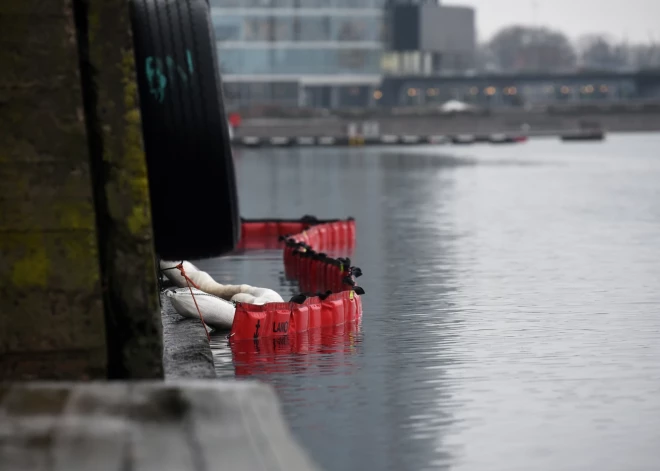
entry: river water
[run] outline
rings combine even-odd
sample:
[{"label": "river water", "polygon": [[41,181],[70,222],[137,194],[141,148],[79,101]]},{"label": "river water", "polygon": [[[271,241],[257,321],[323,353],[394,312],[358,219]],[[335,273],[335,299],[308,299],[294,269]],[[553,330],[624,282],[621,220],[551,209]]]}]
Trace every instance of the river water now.
[{"label": "river water", "polygon": [[[240,150],[236,152],[242,216],[250,218],[317,216],[327,218],[354,216],[357,222],[357,242],[352,263],[363,268],[364,316],[358,331],[335,336],[329,348],[308,354],[267,354],[259,364],[242,364],[219,335],[213,342],[218,376],[258,378],[275,386],[294,436],[324,470],[422,470],[429,469],[527,471],[585,470],[614,471],[656,470],[660,464],[660,135],[612,135],[603,143],[564,143],[554,140],[535,140],[519,145],[492,145],[345,149]],[[298,290],[284,278],[280,251],[259,251],[202,262],[201,267],[223,282],[242,282],[279,289],[285,297]]]}]

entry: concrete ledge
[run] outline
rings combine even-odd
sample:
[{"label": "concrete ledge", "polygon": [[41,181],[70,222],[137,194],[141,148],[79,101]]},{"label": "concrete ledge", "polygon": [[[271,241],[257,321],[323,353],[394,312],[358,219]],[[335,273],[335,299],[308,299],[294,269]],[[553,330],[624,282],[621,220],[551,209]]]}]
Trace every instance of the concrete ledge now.
[{"label": "concrete ledge", "polygon": [[199,320],[183,318],[175,311],[167,297],[161,294],[162,310],[163,342],[163,362],[165,379],[192,378],[208,379],[216,377],[212,353],[204,328]]},{"label": "concrete ledge", "polygon": [[187,380],[178,382],[147,382],[39,383],[0,383],[0,470],[49,470],[60,471],[93,470],[117,471],[124,470],[198,471],[205,470],[313,470],[317,468],[293,439],[283,420],[276,396],[270,386],[252,382],[192,381]]}]

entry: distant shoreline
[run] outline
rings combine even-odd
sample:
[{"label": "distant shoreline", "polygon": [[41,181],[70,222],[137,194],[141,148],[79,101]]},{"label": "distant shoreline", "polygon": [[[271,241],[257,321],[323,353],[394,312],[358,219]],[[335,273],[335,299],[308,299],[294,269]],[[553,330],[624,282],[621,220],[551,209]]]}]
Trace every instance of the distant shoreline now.
[{"label": "distant shoreline", "polygon": [[338,116],[295,118],[245,118],[241,126],[233,131],[238,139],[249,136],[260,137],[295,137],[318,136],[345,137],[349,135],[349,128],[352,122],[356,124],[354,131],[360,134],[361,122],[376,123],[377,131],[379,135],[425,135],[490,134],[497,133],[535,135],[566,133],[578,129],[586,122],[596,124],[606,132],[647,132],[660,131],[660,108],[655,110],[616,112],[596,112],[591,109],[587,112],[555,113],[517,110],[485,114],[423,115],[405,115],[399,116],[387,115],[364,118],[351,118]]}]

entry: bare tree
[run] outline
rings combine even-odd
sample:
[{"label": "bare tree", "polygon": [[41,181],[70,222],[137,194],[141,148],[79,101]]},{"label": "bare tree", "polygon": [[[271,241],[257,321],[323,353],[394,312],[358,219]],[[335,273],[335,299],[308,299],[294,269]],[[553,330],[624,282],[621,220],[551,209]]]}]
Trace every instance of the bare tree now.
[{"label": "bare tree", "polygon": [[656,69],[660,68],[660,44],[652,43],[651,44],[641,45],[635,45],[630,48],[628,53],[630,57],[630,61],[633,67],[637,69]]},{"label": "bare tree", "polygon": [[542,28],[519,26],[510,26],[497,33],[488,44],[489,48],[496,63],[500,69],[508,71],[545,71],[574,70],[576,63],[576,55],[573,47],[568,39],[563,33],[546,28]]},{"label": "bare tree", "polygon": [[580,65],[584,68],[590,69],[611,70],[619,70],[630,64],[631,60],[629,48],[624,44],[621,43],[617,44],[605,35],[589,35],[581,37],[578,41],[578,47],[580,58]]}]

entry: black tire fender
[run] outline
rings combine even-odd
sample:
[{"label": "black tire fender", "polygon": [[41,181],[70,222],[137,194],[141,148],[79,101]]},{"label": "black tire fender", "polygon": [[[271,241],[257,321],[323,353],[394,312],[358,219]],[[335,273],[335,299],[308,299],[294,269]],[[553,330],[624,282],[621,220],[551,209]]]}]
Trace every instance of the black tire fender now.
[{"label": "black tire fender", "polygon": [[135,60],[144,141],[149,181],[155,248],[160,257],[172,260],[195,259],[222,255],[234,249],[240,237],[240,222],[234,165],[215,41],[209,6],[206,0],[130,0]]}]

